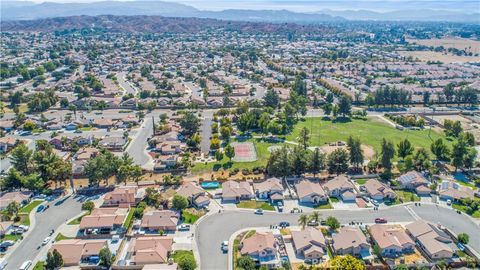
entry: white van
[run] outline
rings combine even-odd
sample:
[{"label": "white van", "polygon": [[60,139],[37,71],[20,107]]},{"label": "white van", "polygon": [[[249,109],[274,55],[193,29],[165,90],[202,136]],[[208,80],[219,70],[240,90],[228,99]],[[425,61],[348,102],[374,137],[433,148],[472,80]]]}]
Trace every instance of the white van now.
[{"label": "white van", "polygon": [[20,270],[28,270],[32,264],[32,261],[25,261],[21,266],[19,269]]}]

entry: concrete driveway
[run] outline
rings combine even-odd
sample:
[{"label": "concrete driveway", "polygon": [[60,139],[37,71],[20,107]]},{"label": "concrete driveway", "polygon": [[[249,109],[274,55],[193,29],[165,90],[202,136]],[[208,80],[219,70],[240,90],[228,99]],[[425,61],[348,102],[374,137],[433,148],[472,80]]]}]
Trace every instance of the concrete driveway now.
[{"label": "concrete driveway", "polygon": [[[232,211],[227,210],[221,213],[214,214],[202,220],[196,227],[196,234],[195,238],[200,258],[200,267],[204,270],[218,270],[227,269],[228,263],[228,255],[221,252],[220,247],[222,242],[229,239],[232,234],[239,230],[251,227],[267,227],[272,224],[277,224],[282,221],[286,221],[293,225],[298,224],[299,214],[281,213],[267,212],[263,215],[256,215],[251,211],[240,210]],[[465,232],[469,234],[471,238],[471,245],[475,250],[480,250],[480,227],[473,222],[470,218],[464,215],[460,215],[451,209],[444,208],[426,204],[421,206],[411,206],[411,209],[420,217],[435,224],[440,223],[458,233]],[[335,216],[342,224],[346,224],[352,221],[367,223],[373,223],[374,219],[378,217],[386,218],[390,222],[414,222],[415,218],[403,205],[399,205],[376,211],[370,209],[348,210],[320,210],[323,219],[329,216]]]}]

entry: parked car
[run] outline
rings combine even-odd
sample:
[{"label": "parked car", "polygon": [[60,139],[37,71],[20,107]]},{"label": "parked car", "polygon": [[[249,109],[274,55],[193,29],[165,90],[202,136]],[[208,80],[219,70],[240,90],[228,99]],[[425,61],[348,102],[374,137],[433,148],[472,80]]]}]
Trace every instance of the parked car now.
[{"label": "parked car", "polygon": [[447,205],[450,205],[448,206],[452,205],[452,202],[449,198],[447,201]]},{"label": "parked car", "polygon": [[8,263],[6,259],[0,258],[0,270],[6,269],[6,267]]},{"label": "parked car", "polygon": [[255,214],[259,215],[263,215],[264,212],[263,209],[256,209],[255,212]]},{"label": "parked car", "polygon": [[223,241],[221,245],[221,249],[224,253],[228,252],[228,248],[229,242],[227,241]]},{"label": "parked car", "polygon": [[48,237],[44,239],[42,243],[42,245],[45,245],[49,243],[51,239],[51,237]]},{"label": "parked car", "polygon": [[309,226],[310,226],[314,227],[319,226],[319,222],[317,221],[312,221],[314,220],[310,221],[306,224]]},{"label": "parked car", "polygon": [[190,225],[188,224],[182,224],[178,226],[178,230],[181,231],[189,231],[190,229]]},{"label": "parked car", "polygon": [[0,247],[8,247],[14,245],[15,242],[11,240],[6,240],[0,243]]},{"label": "parked car", "polygon": [[42,212],[47,208],[43,205],[39,205],[37,208],[36,212],[38,213]]},{"label": "parked car", "polygon": [[293,208],[291,211],[291,213],[300,213],[301,212],[299,208]]},{"label": "parked car", "polygon": [[285,221],[283,221],[279,223],[279,227],[283,227],[283,228],[291,226],[290,225],[290,223]]},{"label": "parked car", "polygon": [[30,131],[23,131],[18,134],[21,136],[27,136],[32,134],[32,132]]},{"label": "parked car", "polygon": [[387,223],[387,220],[384,218],[376,218],[375,221],[375,223]]}]

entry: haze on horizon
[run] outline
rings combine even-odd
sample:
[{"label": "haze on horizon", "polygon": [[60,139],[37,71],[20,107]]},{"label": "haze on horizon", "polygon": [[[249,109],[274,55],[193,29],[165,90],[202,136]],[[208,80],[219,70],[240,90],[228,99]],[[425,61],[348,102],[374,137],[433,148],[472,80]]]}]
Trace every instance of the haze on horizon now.
[{"label": "haze on horizon", "polygon": [[[334,10],[366,10],[380,12],[387,12],[401,10],[415,10],[426,9],[452,11],[461,11],[471,13],[476,13],[480,12],[480,1],[476,0],[449,0],[445,1],[417,0],[388,0],[384,1],[376,0],[303,0],[299,1],[287,0],[249,0],[245,1],[227,0],[158,0],[161,1],[179,3],[191,6],[200,10],[217,11],[232,9],[265,10],[287,10],[297,12],[315,12],[327,9]],[[38,3],[46,2],[69,3],[79,3],[107,1],[118,1],[116,0],[20,0]],[[123,1],[137,1],[135,0],[120,0]],[[157,1],[155,0],[146,0],[149,1]]]}]

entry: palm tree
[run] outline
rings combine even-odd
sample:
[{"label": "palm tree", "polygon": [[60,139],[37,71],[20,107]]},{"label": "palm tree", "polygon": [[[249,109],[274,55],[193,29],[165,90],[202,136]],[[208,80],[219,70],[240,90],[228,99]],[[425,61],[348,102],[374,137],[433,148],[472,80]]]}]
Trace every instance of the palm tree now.
[{"label": "palm tree", "polygon": [[302,228],[303,230],[306,226],[309,220],[307,215],[304,214],[300,215],[300,216],[298,220],[299,225],[303,227]]},{"label": "palm tree", "polygon": [[316,222],[318,222],[320,219],[321,214],[317,211],[314,211],[310,216],[310,220]]}]

